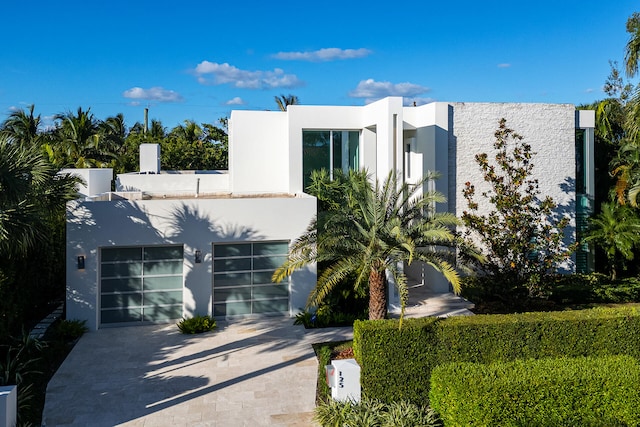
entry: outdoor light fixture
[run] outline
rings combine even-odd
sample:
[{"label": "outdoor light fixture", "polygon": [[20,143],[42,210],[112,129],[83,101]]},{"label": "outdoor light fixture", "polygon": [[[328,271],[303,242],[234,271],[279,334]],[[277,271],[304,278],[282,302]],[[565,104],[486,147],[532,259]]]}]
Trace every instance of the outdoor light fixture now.
[{"label": "outdoor light fixture", "polygon": [[85,257],[81,255],[77,257],[77,269],[81,270],[85,268]]},{"label": "outdoor light fixture", "polygon": [[196,250],[195,253],[195,263],[201,263],[202,261],[202,255],[200,250]]}]

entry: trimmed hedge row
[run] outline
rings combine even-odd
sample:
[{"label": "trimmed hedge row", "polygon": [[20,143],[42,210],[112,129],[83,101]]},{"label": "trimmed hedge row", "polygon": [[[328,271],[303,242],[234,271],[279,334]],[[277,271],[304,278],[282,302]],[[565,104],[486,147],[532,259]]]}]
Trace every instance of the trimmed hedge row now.
[{"label": "trimmed hedge row", "polygon": [[455,317],[443,319],[429,318],[404,320],[403,328],[398,330],[398,320],[366,321],[354,322],[354,354],[361,367],[361,382],[364,393],[370,398],[388,402],[400,399],[418,403],[427,401],[431,372],[436,366],[450,362],[475,362],[488,363],[518,359],[533,359],[564,356],[570,357],[614,355],[629,355],[640,360],[640,312],[637,308],[601,308],[575,311]]},{"label": "trimmed hedge row", "polygon": [[488,364],[462,362],[444,364],[434,368],[431,379],[430,402],[447,427],[466,426],[640,426],[640,362],[629,356],[605,356],[601,357],[534,359]]}]

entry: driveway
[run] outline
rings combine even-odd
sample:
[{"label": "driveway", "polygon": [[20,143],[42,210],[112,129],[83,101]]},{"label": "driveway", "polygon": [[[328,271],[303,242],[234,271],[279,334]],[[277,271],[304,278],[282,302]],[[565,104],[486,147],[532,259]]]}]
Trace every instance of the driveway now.
[{"label": "driveway", "polygon": [[311,344],[315,343],[351,339],[353,334],[352,328],[338,328],[307,330],[300,326],[293,326],[292,318],[269,318],[218,323],[218,328],[212,333],[196,335],[182,335],[174,324],[101,329],[84,335],[48,384],[43,419],[45,426],[217,426],[310,426],[315,402],[317,363]]}]

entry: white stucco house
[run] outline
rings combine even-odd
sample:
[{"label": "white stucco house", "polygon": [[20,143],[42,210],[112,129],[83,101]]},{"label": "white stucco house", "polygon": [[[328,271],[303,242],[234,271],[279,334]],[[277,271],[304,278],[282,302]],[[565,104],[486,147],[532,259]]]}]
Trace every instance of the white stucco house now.
[{"label": "white stucco house", "polygon": [[[305,183],[314,168],[366,168],[374,179],[382,179],[394,168],[409,183],[428,171],[440,171],[442,178],[429,184],[448,196],[448,204],[437,207],[460,215],[465,207],[462,191],[465,181],[474,181],[480,191],[482,180],[473,155],[491,150],[495,131],[501,117],[538,152],[534,166],[543,192],[555,198],[564,214],[571,216],[575,228],[589,208],[593,193],[593,111],[578,111],[570,104],[448,103],[437,102],[415,107],[404,107],[400,97],[389,97],[365,106],[289,106],[287,111],[233,111],[229,121],[229,171],[162,171],[160,166],[158,145],[141,145],[140,172],[117,175],[115,192],[111,192],[111,172],[107,170],[70,170],[84,177],[88,184],[80,189],[82,198],[67,205],[67,318],[86,320],[91,330],[106,326],[172,320],[196,314],[209,314],[219,317],[278,314],[293,315],[303,307],[316,279],[315,265],[297,272],[284,283],[272,284],[271,273],[286,257],[289,244],[303,233],[316,212],[316,199],[304,193]],[[447,285],[416,263],[405,270],[415,283],[424,282],[435,291],[448,292]],[[589,263],[586,251],[575,259],[578,266]],[[390,291],[392,305],[398,298]]]}]

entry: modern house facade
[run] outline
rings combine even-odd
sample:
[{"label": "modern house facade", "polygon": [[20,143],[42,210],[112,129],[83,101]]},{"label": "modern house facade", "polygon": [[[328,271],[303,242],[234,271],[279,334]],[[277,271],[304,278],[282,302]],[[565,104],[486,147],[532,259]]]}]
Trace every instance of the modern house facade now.
[{"label": "modern house facade", "polygon": [[[68,204],[67,231],[67,318],[84,319],[92,330],[106,326],[171,320],[196,314],[209,314],[219,317],[278,314],[293,315],[304,306],[316,279],[315,265],[295,273],[287,282],[272,284],[269,277],[287,254],[289,244],[304,232],[316,212],[316,199],[303,192],[312,169],[367,169],[373,179],[382,179],[394,169],[408,182],[416,182],[426,171],[439,171],[442,178],[424,185],[445,193],[449,203],[436,208],[460,215],[466,206],[461,192],[466,181],[473,181],[481,191],[482,179],[473,155],[490,151],[499,119],[505,118],[509,127],[520,133],[536,152],[535,171],[543,194],[552,196],[572,219],[572,237],[581,211],[588,211],[593,192],[593,111],[577,111],[572,104],[549,104],[432,103],[416,107],[404,107],[400,97],[389,97],[365,106],[289,106],[287,111],[233,111],[229,121],[229,171],[161,171],[157,145],[142,145],[140,172],[117,175],[115,192],[104,191],[111,178],[99,170],[77,170],[88,184],[80,190],[84,198]],[[436,292],[447,292],[449,287],[425,267],[415,264],[405,269],[411,281],[428,285]],[[397,303],[397,296],[390,290],[390,303]],[[589,263],[587,255],[574,261]]]}]

